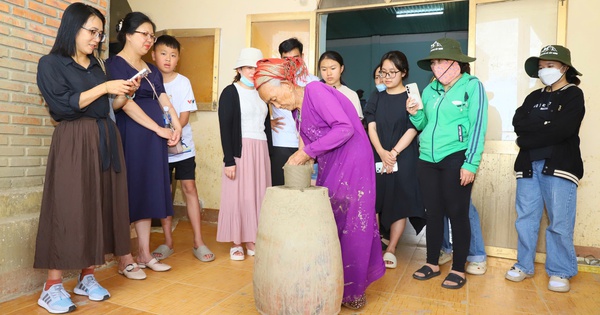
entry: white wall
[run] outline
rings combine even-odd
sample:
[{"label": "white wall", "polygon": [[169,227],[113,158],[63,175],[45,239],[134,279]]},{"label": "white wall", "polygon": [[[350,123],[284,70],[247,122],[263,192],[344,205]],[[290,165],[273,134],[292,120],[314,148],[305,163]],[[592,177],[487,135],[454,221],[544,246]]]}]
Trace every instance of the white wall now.
[{"label": "white wall", "polygon": [[594,40],[594,36],[585,36],[596,30],[600,30],[600,21],[598,13],[600,9],[600,1],[576,0],[568,0],[569,8],[567,26],[567,40],[566,45],[571,51],[573,65],[584,75],[580,77],[582,82],[580,86],[584,92],[585,97],[586,113],[580,132],[582,153],[584,162],[584,169],[585,173],[578,190],[578,198],[576,226],[574,239],[575,244],[596,247],[600,247],[600,212],[598,208],[600,201],[600,147],[598,143],[598,123],[600,119],[600,112],[598,108],[600,101],[600,65],[598,61],[598,50],[599,46]]},{"label": "white wall", "polygon": [[[168,2],[163,0],[128,0],[133,11],[140,11],[148,15],[157,26],[157,30],[168,29],[201,28],[221,28],[218,86],[219,94],[232,80],[234,75],[233,66],[241,49],[245,47],[247,15],[252,14],[303,12],[316,10],[316,0],[272,0],[246,1],[222,0],[218,1],[194,0],[180,0]],[[197,150],[197,178],[196,182],[200,198],[203,202],[203,207],[218,209],[220,202],[220,189],[222,166],[222,155],[217,112],[198,112],[190,118]],[[181,201],[181,196],[177,196],[176,202]]]},{"label": "white wall", "polygon": [[[600,19],[596,18],[600,10],[600,1],[569,0],[567,36],[567,45],[572,51],[574,65],[583,74],[581,87],[585,93],[587,111],[580,134],[585,170],[585,175],[578,190],[578,210],[575,234],[575,245],[600,247],[600,216],[597,209],[600,202],[600,147],[596,144],[597,132],[594,125],[600,120],[600,113],[596,108],[600,98],[600,78],[596,74],[600,73],[600,65],[597,61],[597,46],[590,37],[582,35],[600,29]],[[285,12],[312,11],[316,10],[316,0],[276,0],[242,1],[223,0],[214,2],[189,0],[179,0],[171,3],[155,0],[128,0],[134,11],[141,11],[149,15],[157,25],[158,29],[177,28],[221,28],[219,90],[230,84],[233,74],[231,68],[241,48],[245,47],[246,37],[246,15],[251,14],[259,14]],[[222,151],[221,153],[217,114],[212,112],[199,112],[192,120],[197,146],[198,177],[197,182],[200,197],[207,208],[219,208]],[[503,187],[497,187],[497,191],[507,191]]]}]

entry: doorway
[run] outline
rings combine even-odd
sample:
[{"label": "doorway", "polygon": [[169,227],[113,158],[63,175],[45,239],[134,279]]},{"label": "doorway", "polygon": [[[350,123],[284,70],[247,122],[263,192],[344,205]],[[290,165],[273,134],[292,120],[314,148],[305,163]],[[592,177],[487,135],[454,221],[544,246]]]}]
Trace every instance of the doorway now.
[{"label": "doorway", "polygon": [[[524,73],[523,63],[527,57],[538,54],[543,45],[555,43],[564,45],[566,25],[566,5],[564,1],[531,0],[485,0],[455,1],[424,0],[404,1],[357,0],[353,1],[331,0],[321,0],[317,12],[317,22],[319,26],[319,37],[318,56],[326,50],[335,50],[341,53],[345,62],[344,80],[350,88],[370,92],[374,90],[372,77],[373,69],[384,52],[394,49],[402,51],[408,56],[410,72],[409,82],[418,82],[421,91],[432,74],[416,67],[417,60],[428,55],[431,42],[440,37],[450,37],[459,40],[465,53],[478,59],[472,64],[472,73],[480,79],[485,87],[489,102],[488,129],[483,157],[472,194],[473,202],[479,211],[484,238],[488,255],[516,259],[517,235],[514,226],[516,217],[515,204],[516,181],[512,167],[519,148],[513,143],[516,137],[512,128],[512,114],[530,91],[541,86],[538,80],[531,79]],[[414,17],[414,24],[408,20],[384,15],[390,11],[413,7],[424,9],[434,5],[442,5],[445,11],[453,7],[460,7],[460,13],[455,13],[459,21],[445,17],[446,13],[430,16]],[[544,230],[548,220],[544,216],[540,230],[538,250],[545,253]],[[457,30],[447,23],[435,30],[428,29],[449,20],[461,26]],[[394,26],[405,29],[405,34],[386,32]],[[536,260],[543,261],[545,256],[541,253]]]},{"label": "doorway", "polygon": [[409,62],[409,79],[405,84],[415,82],[422,89],[431,81],[431,72],[423,70],[417,67],[417,61],[427,56],[432,42],[439,38],[446,37],[458,40],[461,44],[463,51],[466,52],[468,47],[469,7],[468,1],[451,2],[430,4],[394,6],[325,13],[320,15],[321,25],[320,35],[325,37],[324,46],[319,47],[319,55],[326,50],[334,50],[341,54],[345,64],[343,78],[346,85],[355,91],[359,89],[365,91],[366,100],[375,89],[372,74],[384,53],[394,50],[402,51],[406,55]]}]

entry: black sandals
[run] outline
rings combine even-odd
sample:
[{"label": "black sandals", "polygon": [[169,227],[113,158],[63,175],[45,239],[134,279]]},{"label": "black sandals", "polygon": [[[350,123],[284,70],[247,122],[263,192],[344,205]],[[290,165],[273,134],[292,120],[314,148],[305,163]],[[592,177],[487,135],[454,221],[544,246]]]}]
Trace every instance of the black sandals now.
[{"label": "black sandals", "polygon": [[[434,272],[429,266],[425,265],[422,267],[414,273],[413,274],[413,278],[417,279],[418,280],[427,280],[440,275],[441,273],[440,271]],[[415,275],[417,274],[415,273],[421,273],[425,275],[423,276]]]},{"label": "black sandals", "polygon": [[[449,273],[442,284],[442,287],[449,289],[459,289],[463,287],[466,282],[466,277],[464,278],[454,273]],[[450,281],[455,283],[456,284],[447,285],[449,284],[444,284],[445,281]]]}]

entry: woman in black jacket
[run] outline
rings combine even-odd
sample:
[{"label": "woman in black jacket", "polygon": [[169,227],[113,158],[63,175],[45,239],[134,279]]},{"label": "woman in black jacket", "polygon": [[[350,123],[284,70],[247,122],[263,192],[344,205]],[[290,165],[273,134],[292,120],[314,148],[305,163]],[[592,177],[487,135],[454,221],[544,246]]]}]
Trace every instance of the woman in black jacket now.
[{"label": "woman in black jacket", "polygon": [[579,146],[580,140],[578,134],[585,112],[583,91],[578,87],[580,80],[576,77],[581,74],[571,64],[570,50],[558,45],[548,45],[542,49],[539,57],[529,57],[525,63],[525,70],[530,77],[540,79],[545,86],[527,96],[522,106],[517,109],[513,119],[513,126],[518,137],[516,142],[520,149],[515,164],[517,182],[516,201],[517,219],[515,224],[518,235],[518,261],[505,275],[506,279],[518,282],[533,276],[535,255],[540,222],[545,205],[550,224],[546,230],[546,272],[550,277],[547,289],[557,292],[568,292],[570,288],[569,279],[577,274],[577,264],[573,241],[573,237],[576,212],[577,186],[583,175],[583,163]]},{"label": "woman in black jacket", "polygon": [[270,128],[270,118],[267,104],[261,100],[254,87],[253,78],[257,61],[263,58],[261,51],[255,48],[243,48],[235,66],[236,74],[233,83],[225,88],[220,97],[218,110],[222,147],[224,155],[224,168],[222,176],[221,197],[217,235],[217,242],[233,242],[230,252],[230,259],[235,260],[244,260],[245,254],[241,244],[245,242],[248,255],[253,257],[258,224],[258,217],[263,198],[267,187],[271,186],[271,176],[268,146],[271,135]]}]

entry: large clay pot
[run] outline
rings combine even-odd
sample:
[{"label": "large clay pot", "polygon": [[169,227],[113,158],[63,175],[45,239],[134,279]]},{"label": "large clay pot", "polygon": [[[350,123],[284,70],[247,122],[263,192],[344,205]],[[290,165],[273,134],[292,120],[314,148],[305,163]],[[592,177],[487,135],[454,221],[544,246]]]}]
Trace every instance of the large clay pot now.
[{"label": "large clay pot", "polygon": [[259,220],[253,278],[255,303],[259,313],[268,315],[285,314],[336,314],[340,312],[343,289],[343,270],[340,245],[337,233],[337,229],[328,195],[328,188],[320,187],[296,188],[286,186],[268,187],[262,206]]}]

